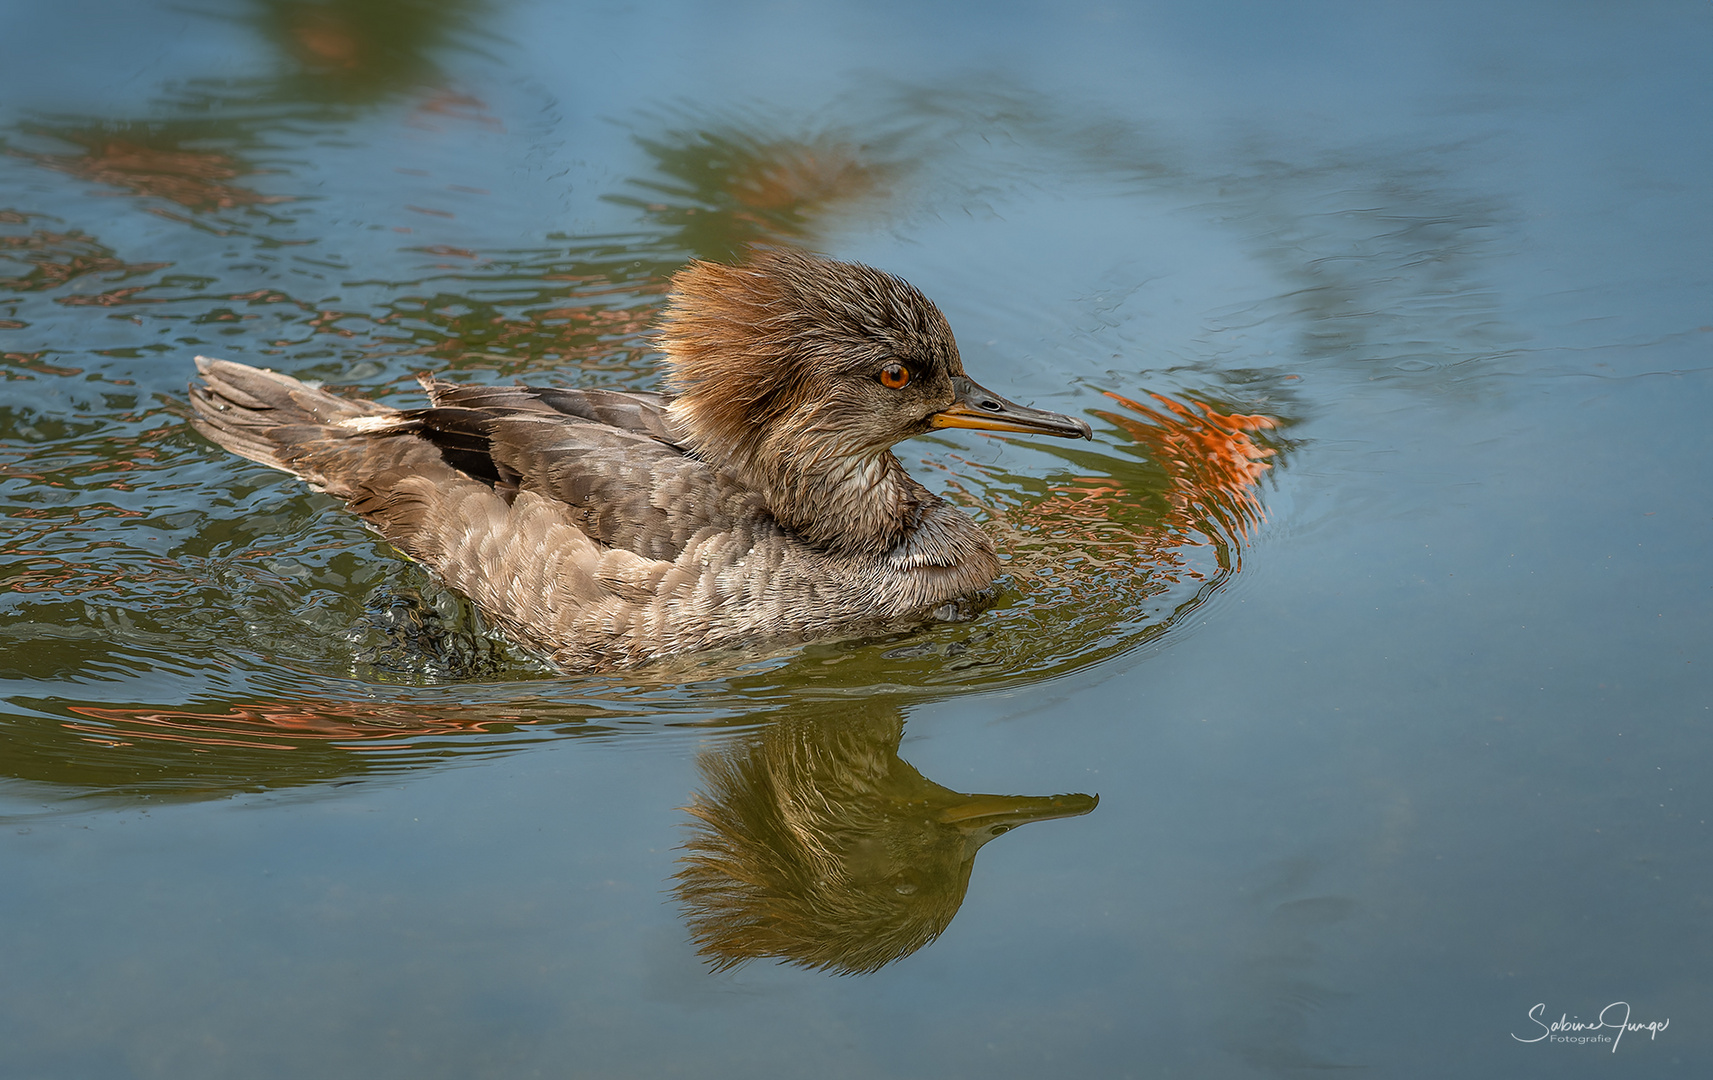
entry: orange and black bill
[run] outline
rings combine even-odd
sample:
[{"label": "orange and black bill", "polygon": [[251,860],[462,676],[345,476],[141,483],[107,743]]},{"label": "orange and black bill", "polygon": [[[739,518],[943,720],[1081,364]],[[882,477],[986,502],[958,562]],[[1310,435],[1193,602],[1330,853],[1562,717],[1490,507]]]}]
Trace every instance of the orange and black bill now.
[{"label": "orange and black bill", "polygon": [[1092,430],[1086,422],[1064,415],[1020,406],[982,387],[965,376],[956,376],[951,380],[957,397],[951,406],[928,417],[931,428],[962,428],[1092,439]]}]

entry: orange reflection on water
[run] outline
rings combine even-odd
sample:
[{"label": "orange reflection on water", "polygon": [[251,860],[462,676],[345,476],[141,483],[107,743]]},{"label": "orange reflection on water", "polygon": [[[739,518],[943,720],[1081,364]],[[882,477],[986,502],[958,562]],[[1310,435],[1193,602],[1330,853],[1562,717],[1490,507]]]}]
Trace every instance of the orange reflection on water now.
[{"label": "orange reflection on water", "polygon": [[297,60],[312,68],[350,71],[360,67],[364,57],[363,41],[353,29],[347,17],[335,7],[325,4],[289,4],[281,7],[281,20],[284,25],[284,38]]},{"label": "orange reflection on water", "polygon": [[[406,301],[372,320],[377,326],[405,328],[398,341],[418,340],[412,324],[426,321],[435,327],[437,339],[419,348],[424,355],[436,357],[462,370],[490,367],[509,373],[557,363],[590,372],[640,366],[659,307],[648,294],[658,290],[646,285],[579,291],[576,306],[552,306],[515,315],[488,305],[473,305],[474,311],[454,312]],[[634,302],[634,307],[582,302],[597,295],[610,295]]]},{"label": "orange reflection on water", "polygon": [[66,721],[63,726],[89,740],[113,746],[129,745],[138,740],[185,743],[200,747],[244,747],[287,751],[300,748],[301,743],[357,743],[356,749],[385,740],[387,749],[407,748],[409,743],[398,741],[401,737],[490,731],[493,727],[532,722],[515,716],[490,716],[475,720],[426,714],[403,706],[366,702],[322,702],[298,701],[233,706],[223,713],[141,707],[69,706],[69,711],[92,722]]},{"label": "orange reflection on water", "polygon": [[421,101],[411,119],[413,126],[432,128],[429,117],[439,117],[457,121],[475,122],[492,131],[504,131],[504,123],[490,112],[484,101],[471,95],[440,87]]},{"label": "orange reflection on water", "polygon": [[291,201],[291,195],[265,195],[231,181],[256,172],[229,154],[218,151],[155,147],[122,137],[98,133],[54,132],[57,137],[84,146],[83,154],[20,153],[43,167],[86,180],[124,189],[138,195],[159,198],[193,210],[227,209]]},{"label": "orange reflection on water", "polygon": [[1210,547],[1220,575],[1241,568],[1241,543],[1265,515],[1256,489],[1275,451],[1257,440],[1254,433],[1278,426],[1269,416],[1222,413],[1203,403],[1186,404],[1156,393],[1151,395],[1158,408],[1112,393],[1107,394],[1135,415],[1096,412],[1125,431],[1165,479],[1084,475],[1049,482],[1046,497],[996,509],[993,525],[1006,536],[1002,546],[1011,552],[1009,575],[1025,592],[1060,594],[1061,600],[1132,606],[1177,582],[1206,580],[1207,575],[1188,554],[1193,549]]},{"label": "orange reflection on water", "polygon": [[785,239],[806,234],[820,218],[836,207],[879,194],[885,169],[863,160],[857,149],[827,137],[802,143],[783,142],[757,148],[753,156],[733,163],[726,190],[738,207],[735,215],[752,226],[759,238]]},{"label": "orange reflection on water", "polygon": [[[97,570],[86,564],[48,556],[39,556],[6,579],[6,591],[19,594],[50,593],[86,598],[101,594],[123,596],[138,586],[157,581],[175,581],[181,576],[168,561],[155,560],[166,569],[152,573],[145,572],[135,564],[106,571]],[[61,519],[50,519],[50,525],[28,539],[33,539],[66,523]],[[29,556],[33,554],[29,549],[8,547],[7,554]],[[114,516],[138,516],[137,511],[130,514]]]},{"label": "orange reflection on water", "polygon": [[[0,368],[16,368],[37,374],[52,376],[73,376],[82,374],[83,369],[49,364],[40,359],[49,354],[49,349],[33,352],[10,352],[0,353]],[[19,378],[30,378],[31,376],[4,370],[0,375],[8,379]]]},{"label": "orange reflection on water", "polygon": [[[18,292],[30,292],[52,290],[80,277],[95,274],[111,275],[108,280],[113,281],[148,273],[171,266],[169,262],[129,263],[115,255],[112,250],[79,231],[59,232],[37,229],[26,235],[0,236],[0,259],[26,264],[31,269],[19,276],[0,276],[0,289]],[[8,224],[13,220],[0,218]]]},{"label": "orange reflection on water", "polygon": [[720,261],[731,259],[753,243],[790,244],[813,238],[833,216],[884,198],[888,181],[900,167],[877,158],[872,147],[830,131],[783,139],[736,124],[717,128],[669,132],[667,138],[637,140],[654,159],[659,178],[636,178],[629,183],[646,194],[642,197],[614,193],[608,200],[633,207],[672,231],[675,242],[700,257]]},{"label": "orange reflection on water", "polygon": [[1276,429],[1277,421],[1265,415],[1222,414],[1203,403],[1184,404],[1160,394],[1149,394],[1165,411],[1158,410],[1109,391],[1105,395],[1146,419],[1147,423],[1118,413],[1096,413],[1122,427],[1171,474],[1172,485],[1167,494],[1175,513],[1168,526],[1175,531],[1190,529],[1207,534],[1209,524],[1216,521],[1232,539],[1242,539],[1266,516],[1255,489],[1276,450],[1256,442],[1253,432]]},{"label": "orange reflection on water", "polygon": [[447,79],[436,55],[466,47],[473,38],[486,37],[481,28],[488,0],[251,0],[252,24],[294,64],[295,75],[284,78],[282,88],[289,97],[330,98],[357,103],[374,103],[398,94],[427,90],[432,96],[417,113],[466,114],[498,128],[479,100],[443,88]]}]

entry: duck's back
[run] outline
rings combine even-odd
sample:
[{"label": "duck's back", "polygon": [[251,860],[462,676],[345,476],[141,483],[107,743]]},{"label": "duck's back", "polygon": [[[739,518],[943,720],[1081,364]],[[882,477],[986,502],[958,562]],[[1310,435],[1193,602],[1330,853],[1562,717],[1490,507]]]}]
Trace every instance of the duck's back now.
[{"label": "duck's back", "polygon": [[727,530],[763,511],[753,493],[742,490],[723,474],[687,453],[675,435],[663,400],[658,394],[594,389],[464,385],[434,382],[425,385],[435,406],[401,414],[419,437],[437,447],[445,460],[488,485],[509,503],[525,491],[567,507],[570,522],[599,543],[657,560],[676,560],[693,540],[710,530]]}]

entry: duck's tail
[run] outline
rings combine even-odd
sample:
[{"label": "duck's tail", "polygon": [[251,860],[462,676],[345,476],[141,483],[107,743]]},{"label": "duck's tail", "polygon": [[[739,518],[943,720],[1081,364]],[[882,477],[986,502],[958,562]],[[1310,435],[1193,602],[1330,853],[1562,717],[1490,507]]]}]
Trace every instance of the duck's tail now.
[{"label": "duck's tail", "polygon": [[190,384],[194,428],[206,437],[231,452],[291,474],[345,500],[355,498],[371,477],[415,462],[418,457],[439,464],[440,454],[419,439],[397,437],[411,434],[416,426],[398,410],[376,403],[339,397],[288,376],[233,362],[198,356],[195,360],[202,382]]},{"label": "duck's tail", "polygon": [[[198,356],[201,381],[190,388],[196,430],[229,451],[296,476],[338,498],[403,553],[429,567],[522,642],[550,654],[567,669],[588,670],[618,658],[643,659],[652,645],[629,628],[653,616],[653,608],[633,597],[653,598],[655,585],[672,565],[597,544],[572,521],[564,502],[513,486],[503,494],[483,479],[449,462],[448,457],[494,470],[478,411],[457,404],[405,411],[372,402],[342,398],[278,373]],[[615,642],[611,656],[588,644],[604,634]],[[429,389],[461,401],[453,387]]]}]

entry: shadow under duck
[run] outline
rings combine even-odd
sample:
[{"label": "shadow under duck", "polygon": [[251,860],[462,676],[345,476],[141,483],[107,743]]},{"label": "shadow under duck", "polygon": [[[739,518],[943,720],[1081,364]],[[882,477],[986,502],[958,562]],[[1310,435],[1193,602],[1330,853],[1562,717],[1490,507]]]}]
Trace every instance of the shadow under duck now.
[{"label": "shadow under duck", "polygon": [[287,472],[338,498],[402,552],[430,568],[506,632],[568,672],[592,672],[694,650],[859,634],[974,616],[1000,569],[993,543],[975,522],[910,477],[889,448],[900,440],[945,427],[1092,438],[1086,422],[1013,404],[968,379],[945,317],[920,291],[888,273],[790,250],[764,250],[735,267],[696,261],[675,275],[658,342],[666,358],[666,393],[456,384],[422,378],[432,406],[411,410],[336,396],[283,374],[198,356],[201,383],[190,388],[196,430],[233,453]]}]

